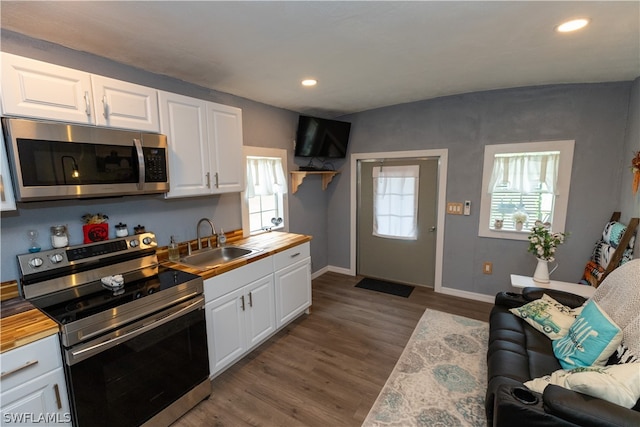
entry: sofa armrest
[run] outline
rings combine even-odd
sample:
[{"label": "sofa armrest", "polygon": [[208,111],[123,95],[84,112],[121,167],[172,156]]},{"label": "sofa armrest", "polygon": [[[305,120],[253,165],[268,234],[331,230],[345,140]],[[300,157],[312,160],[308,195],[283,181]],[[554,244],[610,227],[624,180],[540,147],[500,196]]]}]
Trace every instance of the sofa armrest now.
[{"label": "sofa armrest", "polygon": [[569,307],[574,308],[581,306],[586,300],[584,297],[567,292],[558,290],[544,288],[530,287],[523,288],[522,295],[527,302],[542,298],[543,294],[546,294],[562,304]]},{"label": "sofa armrest", "polygon": [[604,426],[627,426],[631,427],[640,425],[640,412],[635,411],[594,397],[589,396],[554,385],[548,385],[545,389],[543,395],[543,404],[546,412],[564,420],[570,422],[583,426],[603,427]]}]

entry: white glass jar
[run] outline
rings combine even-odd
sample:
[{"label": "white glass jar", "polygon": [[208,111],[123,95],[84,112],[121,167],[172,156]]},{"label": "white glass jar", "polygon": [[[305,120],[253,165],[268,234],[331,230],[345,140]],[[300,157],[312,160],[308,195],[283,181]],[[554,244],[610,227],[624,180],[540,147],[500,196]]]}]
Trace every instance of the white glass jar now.
[{"label": "white glass jar", "polygon": [[69,246],[69,238],[67,229],[66,225],[58,225],[50,227],[51,233],[51,242],[53,248],[63,248]]}]

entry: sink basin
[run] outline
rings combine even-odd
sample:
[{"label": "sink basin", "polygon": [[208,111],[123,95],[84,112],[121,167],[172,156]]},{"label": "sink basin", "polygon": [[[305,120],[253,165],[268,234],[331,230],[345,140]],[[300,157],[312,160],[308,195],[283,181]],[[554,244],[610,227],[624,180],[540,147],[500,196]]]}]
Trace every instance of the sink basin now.
[{"label": "sink basin", "polygon": [[259,250],[234,246],[222,246],[224,247],[209,248],[203,249],[180,259],[179,262],[186,265],[200,269],[211,269],[227,262],[259,252]]}]

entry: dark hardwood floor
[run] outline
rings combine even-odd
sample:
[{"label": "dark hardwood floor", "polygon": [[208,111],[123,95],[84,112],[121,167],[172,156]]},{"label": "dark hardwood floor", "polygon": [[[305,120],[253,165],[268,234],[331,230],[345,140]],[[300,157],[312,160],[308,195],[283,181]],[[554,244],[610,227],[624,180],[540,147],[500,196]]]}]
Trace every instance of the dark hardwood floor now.
[{"label": "dark hardwood floor", "polygon": [[491,304],[438,294],[431,289],[416,287],[408,299],[354,287],[361,278],[332,273],[326,273],[313,281],[313,303],[310,315],[303,315],[212,381],[213,394],[176,422],[173,426],[360,426],[364,420],[426,308],[444,311],[481,320],[488,321]]}]

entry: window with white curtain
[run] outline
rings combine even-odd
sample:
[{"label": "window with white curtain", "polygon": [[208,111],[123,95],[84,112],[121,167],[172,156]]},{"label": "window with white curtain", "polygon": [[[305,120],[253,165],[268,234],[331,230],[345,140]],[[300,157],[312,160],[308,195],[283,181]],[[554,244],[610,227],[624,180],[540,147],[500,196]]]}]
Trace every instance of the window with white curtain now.
[{"label": "window with white curtain", "polygon": [[285,171],[286,159],[286,150],[260,147],[244,147],[247,186],[242,196],[243,235],[248,235],[267,230],[280,229],[288,229],[286,222],[286,204],[287,182]]},{"label": "window with white curtain", "polygon": [[388,238],[410,240],[417,240],[417,217],[418,203],[419,165],[407,165],[405,166],[386,166],[374,167],[372,171],[373,181],[373,216],[373,235]]},{"label": "window with white curtain", "polygon": [[551,223],[554,231],[564,231],[572,165],[574,141],[547,141],[527,143],[492,145],[485,146],[485,152],[483,176],[483,190],[481,199],[479,236],[490,237],[525,240],[536,220]]}]

